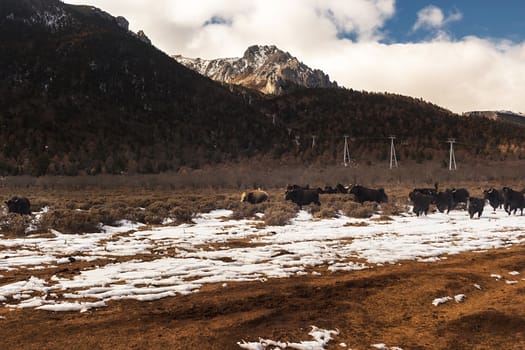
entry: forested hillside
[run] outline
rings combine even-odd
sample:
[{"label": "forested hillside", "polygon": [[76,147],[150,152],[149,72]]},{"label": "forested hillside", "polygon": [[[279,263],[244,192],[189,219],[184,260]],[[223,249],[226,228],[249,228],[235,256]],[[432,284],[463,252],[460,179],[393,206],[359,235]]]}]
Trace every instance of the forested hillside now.
[{"label": "forested hillside", "polygon": [[[465,118],[418,99],[388,94],[376,94],[343,89],[294,89],[291,93],[277,97],[269,97],[236,87],[218,84],[184,67],[123,25],[121,20],[93,7],[66,5],[57,0],[3,0],[0,6],[0,175],[66,175],[112,173],[154,173],[187,167],[196,168],[218,163],[246,161],[254,158],[267,160],[270,166],[290,162],[313,164],[333,163],[341,158],[343,136],[348,134],[353,156],[360,161],[373,162],[387,158],[387,136],[396,135],[401,158],[419,161],[435,160],[446,148],[446,139],[455,137],[469,157],[520,157],[524,155],[525,138],[523,129],[490,120]],[[316,135],[316,143],[312,148],[312,135]]]},{"label": "forested hillside", "polygon": [[248,156],[269,150],[271,144],[266,141],[276,131],[257,111],[249,107],[242,97],[186,68],[124,28],[120,27],[114,18],[96,8],[65,5],[58,1],[6,0],[0,4],[0,128],[0,172],[6,174],[66,174],[133,171],[154,172]]},{"label": "forested hillside", "polygon": [[[275,116],[276,122],[286,127],[295,144],[297,154],[306,159],[315,159],[332,160],[342,158],[344,136],[347,135],[352,152],[352,156],[366,162],[386,159],[389,155],[390,136],[394,136],[398,157],[419,162],[438,159],[440,155],[448,152],[448,139],[456,139],[456,148],[465,153],[468,158],[490,158],[494,159],[517,158],[525,156],[525,129],[503,122],[497,122],[481,118],[468,118],[453,113],[447,110],[419,99],[399,95],[371,93],[342,89],[303,89],[284,96],[264,101],[261,107],[267,115]],[[315,147],[311,145],[315,136]]]}]

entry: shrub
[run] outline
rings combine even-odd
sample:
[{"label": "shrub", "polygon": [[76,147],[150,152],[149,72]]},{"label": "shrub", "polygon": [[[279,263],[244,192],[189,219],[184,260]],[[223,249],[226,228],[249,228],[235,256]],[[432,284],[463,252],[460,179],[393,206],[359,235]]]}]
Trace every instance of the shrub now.
[{"label": "shrub", "polygon": [[403,214],[406,210],[405,206],[400,204],[400,203],[393,201],[388,202],[390,203],[382,203],[381,206],[382,213],[385,215],[394,215],[394,216]]},{"label": "shrub", "polygon": [[0,216],[0,231],[7,235],[24,235],[31,224],[31,216],[24,215],[20,215],[15,213],[8,213]]},{"label": "shrub", "polygon": [[297,214],[297,207],[295,204],[286,202],[285,203],[277,202],[271,206],[266,209],[264,215],[264,221],[266,225],[273,226],[283,226],[288,224],[292,218],[294,218]]},{"label": "shrub", "polygon": [[257,212],[261,212],[259,205],[255,205],[248,203],[239,203],[239,205],[232,209],[233,211],[230,217],[235,220],[239,220],[254,217]]},{"label": "shrub", "polygon": [[206,197],[199,199],[197,203],[195,203],[196,207],[196,211],[200,213],[206,213],[216,209],[219,208],[219,203],[223,203],[224,201],[223,195],[220,199],[208,198]]},{"label": "shrub", "polygon": [[173,209],[172,208],[171,213],[175,219],[178,223],[193,223],[193,219],[196,215],[195,211],[190,208],[186,207],[177,207]]},{"label": "shrub", "polygon": [[162,224],[167,216],[155,214],[156,213],[146,212],[143,217],[143,221],[142,222],[147,224],[154,225],[158,225]]},{"label": "shrub", "polygon": [[144,211],[143,215],[140,215],[142,222],[147,224],[158,225],[163,223],[166,218],[170,217],[170,213],[172,206],[176,204],[174,202],[166,201],[155,201],[147,205]]},{"label": "shrub", "polygon": [[368,203],[361,204],[354,202],[347,202],[343,207],[343,212],[346,216],[350,217],[359,218],[369,218],[374,214],[376,205],[373,203],[366,202]]},{"label": "shrub", "polygon": [[303,209],[310,213],[312,216],[316,216],[320,211],[321,210],[321,206],[313,204],[310,204],[306,206],[303,206]]},{"label": "shrub", "polygon": [[54,229],[62,233],[68,234],[83,233],[91,233],[100,231],[100,224],[101,222],[98,216],[90,212],[86,211],[63,209],[59,209],[43,213],[38,224],[39,228],[43,230],[47,230]]},{"label": "shrub", "polygon": [[146,207],[146,211],[152,215],[155,216],[167,217],[170,209],[171,209],[171,207],[169,203],[165,201],[157,201],[150,204]]},{"label": "shrub", "polygon": [[338,216],[338,210],[332,207],[324,207],[322,208],[314,214],[314,216],[321,219],[325,219],[334,218]]},{"label": "shrub", "polygon": [[112,226],[116,225],[118,221],[124,219],[127,215],[128,209],[124,208],[113,208],[103,207],[101,208],[93,208],[89,211],[92,216],[101,223],[106,225],[110,225]]}]

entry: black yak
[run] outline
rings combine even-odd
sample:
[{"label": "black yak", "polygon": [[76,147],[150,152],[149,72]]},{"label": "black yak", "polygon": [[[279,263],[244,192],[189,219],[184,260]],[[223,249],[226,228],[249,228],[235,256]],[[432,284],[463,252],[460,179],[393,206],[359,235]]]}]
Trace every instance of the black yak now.
[{"label": "black yak", "polygon": [[8,212],[12,213],[16,213],[24,215],[30,215],[31,213],[30,206],[30,202],[27,198],[14,196],[10,199],[6,201],[5,202],[8,208]]},{"label": "black yak", "polygon": [[485,199],[483,198],[469,197],[468,204],[468,212],[471,219],[473,218],[473,217],[477,212],[478,218],[482,215],[482,214],[485,204]]},{"label": "black yak", "polygon": [[493,211],[502,206],[504,202],[503,194],[501,192],[494,188],[489,188],[491,189],[485,190],[483,191],[484,199],[488,200],[491,207],[493,207]]},{"label": "black yak", "polygon": [[367,201],[379,203],[388,202],[388,197],[383,188],[377,189],[372,189],[359,185],[353,185],[347,193],[352,194],[355,196],[356,201],[362,204]]},{"label": "black yak", "polygon": [[301,208],[305,205],[312,203],[319,205],[321,204],[319,198],[319,192],[315,189],[316,190],[310,189],[292,189],[286,191],[285,196],[285,200],[290,200],[296,204]]},{"label": "black yak", "polygon": [[413,191],[409,193],[409,199],[412,201],[413,205],[413,212],[418,216],[422,215],[423,214],[427,215],[429,210],[429,207],[433,200],[434,200],[434,196],[422,193],[418,191]]},{"label": "black yak", "polygon": [[419,192],[419,193],[431,196],[435,196],[438,192],[438,183],[437,181],[434,185],[434,188],[416,188],[411,192]]},{"label": "black yak", "polygon": [[457,189],[453,188],[451,191],[453,198],[454,204],[454,208],[460,203],[464,203],[462,204],[467,205],[468,201],[468,199],[470,196],[469,192],[465,188],[461,188]]},{"label": "black yak", "polygon": [[519,192],[512,189],[508,187],[505,187],[502,189],[504,201],[504,208],[506,212],[510,215],[513,210],[515,215],[518,208],[520,210],[523,216],[523,209],[525,205],[525,200],[523,192]]},{"label": "black yak", "polygon": [[446,210],[447,214],[449,213],[451,209],[453,209],[454,205],[453,196],[451,191],[447,189],[447,190],[439,192],[438,192],[433,196],[433,200],[432,202],[436,204],[437,209],[442,213]]}]

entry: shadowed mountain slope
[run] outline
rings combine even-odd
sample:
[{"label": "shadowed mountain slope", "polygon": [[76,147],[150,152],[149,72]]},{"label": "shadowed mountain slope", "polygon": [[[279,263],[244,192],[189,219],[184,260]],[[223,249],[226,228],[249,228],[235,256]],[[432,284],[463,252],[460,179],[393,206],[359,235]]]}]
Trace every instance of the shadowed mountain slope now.
[{"label": "shadowed mountain slope", "polygon": [[273,127],[238,94],[233,94],[226,88],[184,67],[119,24],[117,19],[102,11],[91,7],[66,5],[58,1],[18,0],[3,0],[0,6],[0,119],[0,170],[9,173],[32,173],[120,172],[133,169],[146,172],[172,169],[182,165],[191,165],[249,156],[269,149],[271,145],[265,141]]},{"label": "shadowed mountain slope", "polygon": [[[388,148],[383,145],[389,135],[395,135],[401,143],[400,157],[422,161],[435,159],[444,152],[446,139],[454,137],[465,144],[464,151],[470,157],[522,157],[524,146],[524,129],[486,119],[465,118],[418,99],[396,95],[360,92],[344,89],[298,87],[283,95],[270,97],[240,87],[221,85],[183,66],[150,44],[145,33],[134,34],[127,29],[127,21],[92,7],[67,5],[55,0],[2,0],[0,6],[0,175],[27,174],[83,174],[136,172],[147,173],[257,158],[270,161],[271,166],[284,162],[313,163],[335,163],[341,158],[343,136],[348,135],[352,144],[352,156],[372,162],[385,159]],[[315,147],[311,145],[312,134],[317,137]]]}]

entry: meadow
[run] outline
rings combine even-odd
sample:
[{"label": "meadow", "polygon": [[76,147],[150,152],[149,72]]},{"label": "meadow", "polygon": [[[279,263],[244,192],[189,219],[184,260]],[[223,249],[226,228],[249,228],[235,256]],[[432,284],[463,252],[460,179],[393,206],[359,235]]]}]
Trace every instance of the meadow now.
[{"label": "meadow", "polygon": [[[406,194],[414,187],[464,187],[477,197],[488,186],[523,188],[518,165],[496,178],[492,172],[406,169],[293,169],[273,171],[238,169],[189,170],[176,174],[75,177],[12,177],[1,180],[1,197],[26,196],[32,201],[32,217],[2,213],[0,230],[0,332],[6,349],[92,348],[258,349],[305,348],[326,349],[454,349],[522,348],[525,343],[524,243],[523,218],[487,207],[481,219],[470,219],[464,210],[454,210],[449,215],[433,212],[426,217],[414,217]],[[357,204],[349,194],[321,194],[321,206],[309,205],[301,209],[284,199],[284,188],[291,182],[315,187],[358,182],[371,187],[384,187],[389,196],[388,205]],[[255,205],[240,202],[241,191],[260,186],[270,193],[270,201]]]}]

